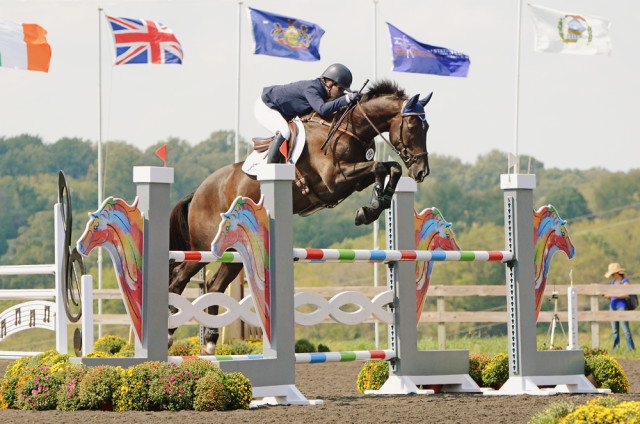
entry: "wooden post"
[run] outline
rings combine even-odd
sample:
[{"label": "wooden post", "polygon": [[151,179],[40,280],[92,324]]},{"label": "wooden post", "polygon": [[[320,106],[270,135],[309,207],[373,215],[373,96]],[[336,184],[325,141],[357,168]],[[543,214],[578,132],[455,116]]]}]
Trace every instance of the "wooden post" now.
[{"label": "wooden post", "polygon": [[[599,333],[599,321],[592,321],[591,326],[592,346],[594,349],[599,347],[600,340]],[[591,310],[594,314],[594,318],[597,314],[596,313],[599,309],[599,295],[596,288],[594,287],[594,293],[590,297]],[[595,283],[591,286],[597,286]]]},{"label": "wooden post", "polygon": [[[438,350],[446,350],[446,330],[444,321],[439,321],[438,324],[437,335],[438,333]],[[440,319],[445,310],[445,300],[443,296],[438,296],[436,300],[437,310]]]}]

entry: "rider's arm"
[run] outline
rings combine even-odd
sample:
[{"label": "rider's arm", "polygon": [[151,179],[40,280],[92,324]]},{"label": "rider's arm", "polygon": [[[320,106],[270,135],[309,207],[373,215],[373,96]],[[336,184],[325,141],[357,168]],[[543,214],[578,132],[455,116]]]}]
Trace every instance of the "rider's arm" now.
[{"label": "rider's arm", "polygon": [[316,112],[322,116],[328,116],[342,108],[348,106],[349,102],[344,96],[329,102],[325,102],[325,100],[318,91],[316,87],[311,86],[304,90],[304,95],[309,104]]}]

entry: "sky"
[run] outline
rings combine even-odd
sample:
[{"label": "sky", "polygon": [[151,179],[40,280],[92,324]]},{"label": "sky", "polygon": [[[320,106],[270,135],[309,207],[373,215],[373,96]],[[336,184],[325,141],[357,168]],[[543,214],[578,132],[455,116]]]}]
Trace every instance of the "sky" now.
[{"label": "sky", "polygon": [[[640,2],[629,0],[540,0],[537,4],[569,12],[606,18],[611,22],[612,54],[585,56],[533,52],[534,30],[530,9],[522,2],[520,61],[517,67],[518,1],[507,0],[377,0],[305,0],[287,1],[177,0],[0,0],[0,20],[40,24],[47,30],[52,56],[49,73],[0,68],[0,138],[26,133],[39,136],[48,144],[64,137],[77,137],[97,143],[102,121],[102,139],[124,141],[143,149],[174,136],[195,145],[217,130],[234,130],[239,109],[239,133],[244,139],[269,135],[253,117],[253,104],[265,86],[315,78],[334,61],[346,64],[354,74],[353,88],[360,88],[366,79],[392,79],[410,94],[435,92],[427,108],[429,153],[456,157],[469,164],[493,149],[533,156],[550,168],[586,170],[597,166],[615,172],[639,168],[640,149],[635,124],[638,120],[640,90],[637,18],[640,14]],[[113,66],[114,52],[112,37],[104,17],[99,37],[99,6],[110,16],[146,19],[162,22],[173,30],[184,50],[183,65],[133,65]],[[320,45],[321,60],[310,62],[253,54],[253,37],[247,7],[311,21],[326,30]],[[387,21],[422,43],[450,48],[469,55],[471,63],[467,78],[393,72]],[[102,59],[102,120],[99,111],[99,55]]]}]

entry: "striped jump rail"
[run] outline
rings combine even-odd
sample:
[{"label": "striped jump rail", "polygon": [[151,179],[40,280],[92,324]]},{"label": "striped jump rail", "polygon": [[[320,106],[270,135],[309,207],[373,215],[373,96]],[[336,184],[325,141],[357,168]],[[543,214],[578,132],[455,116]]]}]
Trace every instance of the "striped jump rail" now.
[{"label": "striped jump rail", "polygon": [[[306,363],[317,363],[340,362],[378,360],[388,360],[396,357],[395,353],[391,350],[371,350],[367,351],[354,351],[332,352],[295,353],[295,362],[299,364]],[[195,356],[169,356],[169,362],[178,363],[190,358],[197,358],[211,361],[215,363],[224,361],[243,360],[251,360],[264,359],[264,355],[260,354],[252,355],[229,355]]]},{"label": "striped jump rail", "polygon": [[[493,261],[506,262],[513,259],[513,253],[506,251],[440,251],[418,250],[367,250],[345,249],[315,249],[293,248],[293,260],[299,262],[314,262],[318,263],[329,262],[349,263],[358,262],[383,262],[406,261]],[[178,262],[200,262],[211,263],[215,262],[226,263],[242,263],[241,256],[236,252],[224,252],[221,258],[215,257],[211,252],[201,251],[170,251],[169,259]]]},{"label": "striped jump rail", "polygon": [[344,249],[306,249],[294,248],[294,260],[301,262],[343,262],[347,263],[356,262],[384,262],[407,261],[495,261],[506,262],[513,259],[513,253],[506,251],[441,251],[419,250],[366,250]]}]

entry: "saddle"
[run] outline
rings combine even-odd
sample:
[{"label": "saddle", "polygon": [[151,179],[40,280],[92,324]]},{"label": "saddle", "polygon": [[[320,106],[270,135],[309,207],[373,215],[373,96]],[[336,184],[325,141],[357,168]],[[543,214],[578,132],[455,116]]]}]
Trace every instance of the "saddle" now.
[{"label": "saddle", "polygon": [[[289,121],[288,125],[291,135],[288,141],[287,146],[287,155],[286,160],[290,159],[295,145],[298,133],[298,128],[295,122]],[[274,136],[266,138],[261,138],[257,137],[251,139],[254,144],[254,150],[260,153],[267,151],[270,147],[273,141]]]}]

